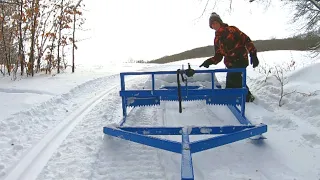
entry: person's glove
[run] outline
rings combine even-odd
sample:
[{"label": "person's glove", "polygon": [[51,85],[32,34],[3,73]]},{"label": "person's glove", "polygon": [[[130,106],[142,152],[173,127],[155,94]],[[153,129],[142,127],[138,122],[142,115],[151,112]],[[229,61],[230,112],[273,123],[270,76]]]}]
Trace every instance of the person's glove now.
[{"label": "person's glove", "polygon": [[198,67],[204,67],[208,68],[209,66],[213,64],[213,62],[211,58],[210,58],[206,60]]},{"label": "person's glove", "polygon": [[259,65],[259,61],[256,54],[250,54],[250,62],[253,67],[254,68],[258,66]]}]

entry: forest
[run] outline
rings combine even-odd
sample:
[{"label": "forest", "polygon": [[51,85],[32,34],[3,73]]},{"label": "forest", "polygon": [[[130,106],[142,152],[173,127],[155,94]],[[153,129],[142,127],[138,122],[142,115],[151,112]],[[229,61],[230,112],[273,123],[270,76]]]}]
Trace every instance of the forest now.
[{"label": "forest", "polygon": [[[81,0],[20,0],[0,1],[0,73],[5,76],[6,74],[12,76],[15,80],[18,72],[22,76],[34,76],[34,74],[44,71],[48,74],[55,70],[59,73],[69,65],[72,67],[72,72],[74,72],[74,53],[77,48],[77,42],[82,41],[76,35],[76,31],[81,29],[85,21],[83,13],[84,6]],[[72,63],[68,62],[69,59],[65,58],[67,52],[72,52]]]}]

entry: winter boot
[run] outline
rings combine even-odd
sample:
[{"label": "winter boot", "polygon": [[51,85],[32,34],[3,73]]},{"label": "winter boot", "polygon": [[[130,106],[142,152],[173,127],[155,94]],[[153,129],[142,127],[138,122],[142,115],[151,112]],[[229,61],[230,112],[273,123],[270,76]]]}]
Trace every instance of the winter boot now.
[{"label": "winter boot", "polygon": [[246,97],[246,102],[252,102],[256,99],[255,98],[252,94],[248,94]]}]

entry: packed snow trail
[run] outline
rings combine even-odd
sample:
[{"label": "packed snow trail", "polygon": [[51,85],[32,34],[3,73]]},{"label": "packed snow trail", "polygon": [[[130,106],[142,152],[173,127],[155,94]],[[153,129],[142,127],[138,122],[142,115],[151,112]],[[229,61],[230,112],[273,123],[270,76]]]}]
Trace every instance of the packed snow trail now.
[{"label": "packed snow trail", "polygon": [[[121,103],[121,99],[119,96],[119,88],[111,90],[109,95],[102,100],[74,129],[64,141],[52,157],[42,172],[38,177],[39,180],[54,179],[60,178],[63,179],[99,179],[112,178],[117,179],[125,177],[135,177],[139,178],[144,177],[147,179],[152,179],[152,177],[160,177],[157,179],[163,179],[163,174],[160,167],[155,164],[152,168],[149,163],[153,164],[160,160],[149,158],[154,156],[155,152],[152,148],[141,150],[138,144],[128,144],[129,142],[120,143],[115,139],[103,137],[102,127],[111,124],[120,122],[122,118]],[[138,115],[133,119],[133,124],[141,122],[150,123],[150,116],[143,118],[143,115]],[[139,81],[129,81],[127,88],[135,87],[142,83],[143,85],[143,79],[139,78]],[[123,168],[131,169],[133,173],[126,175],[123,174],[124,170]],[[138,160],[140,166],[130,164],[130,158],[133,162]],[[141,117],[142,117],[141,121],[136,122],[136,117]],[[140,156],[146,157],[144,162],[140,160]],[[126,148],[127,145],[133,148]],[[115,170],[116,166],[119,170]],[[132,147],[137,145],[137,147]]]},{"label": "packed snow trail", "polygon": [[60,124],[50,131],[38,144],[33,147],[15,167],[5,179],[6,180],[31,180],[36,178],[53,154],[62,142],[80,121],[83,120],[84,116],[94,108],[101,100],[103,98],[109,95],[111,90],[117,88],[118,84],[110,86],[105,90],[101,93],[92,98],[63,120]]},{"label": "packed snow trail", "polygon": [[[19,115],[25,113],[34,119],[38,118],[40,123],[53,123],[51,122],[47,122],[48,118],[55,118],[56,123],[54,127],[42,126],[42,129],[38,126],[30,126],[30,128],[25,130],[28,126],[24,126],[22,130],[18,128],[14,129],[28,138],[28,141],[21,141],[21,144],[12,144],[12,148],[21,147],[20,150],[27,147],[29,141],[33,141],[34,145],[25,150],[20,158],[13,166],[9,166],[10,168],[8,173],[2,173],[3,178],[6,180],[22,179],[23,178],[30,180],[31,179],[35,179],[55,151],[77,124],[88,112],[92,110],[95,105],[100,102],[102,98],[107,96],[110,92],[109,91],[117,89],[119,86],[119,75],[113,75],[104,77],[89,81],[77,87],[66,94],[62,94],[60,98],[57,97],[26,112],[22,112],[8,119],[10,121],[22,121],[29,117],[25,116],[23,120]],[[43,130],[42,134],[35,134],[35,132]],[[41,137],[38,135],[44,135],[36,142],[36,138]],[[129,81],[135,79],[135,77],[130,77]],[[72,108],[68,108],[65,106],[70,106],[72,103]],[[68,110],[73,110],[70,114]],[[3,162],[9,157],[5,157]],[[0,170],[5,170],[6,166]],[[3,121],[0,123],[9,123]],[[82,94],[81,98],[77,97]],[[73,103],[77,101],[77,105]],[[34,111],[34,113],[30,113],[30,111]],[[11,148],[7,148],[8,152]],[[78,98],[73,99],[74,96]],[[7,136],[11,134],[8,132]],[[10,155],[17,155],[11,153]]]},{"label": "packed snow trail", "polygon": [[97,154],[102,146],[103,140],[102,128],[105,124],[112,123],[117,120],[121,121],[117,111],[121,106],[118,95],[119,88],[116,88],[108,92],[108,96],[104,97],[86,117],[80,122],[63,142],[51,158],[42,172],[37,179],[41,180],[52,179],[91,179],[92,170],[94,169]]},{"label": "packed snow trail", "polygon": [[[116,138],[105,136],[104,142],[100,151],[99,152],[93,173],[92,179],[98,180],[102,180],[109,179],[107,180],[130,179],[140,179],[161,180],[166,179],[165,177],[166,175],[164,171],[163,166],[161,166],[160,161],[158,154],[157,149],[143,145],[128,141]],[[125,126],[159,126],[154,114],[156,112],[154,107],[150,109],[150,107],[140,107],[142,108],[133,109],[129,118],[128,116],[127,122]]]},{"label": "packed snow trail", "polygon": [[0,165],[0,180],[4,179],[8,174],[21,159],[24,158],[29,151],[56,126],[62,122],[68,116],[74,111],[75,111],[83,104],[90,99],[95,97],[100,93],[104,91],[108,84],[112,84],[119,83],[119,75],[110,75],[108,76],[99,78],[88,81],[72,89],[67,93],[55,97],[43,103],[41,103],[28,109],[12,115],[9,117],[0,121],[0,137],[1,135],[0,146],[1,150],[0,157],[1,160]]},{"label": "packed snow trail", "polygon": [[[195,179],[199,180],[210,179],[224,179],[228,180],[233,179],[262,179],[260,180],[293,179],[295,178],[300,179],[300,177],[290,166],[279,160],[285,155],[276,152],[279,152],[266,143],[262,145],[256,144],[252,141],[247,139],[205,151],[193,154],[193,164],[195,175]],[[230,110],[225,106],[218,106],[206,105],[205,102],[183,102],[184,107],[182,115],[178,113],[178,107],[176,102],[164,102],[162,106],[163,116],[162,115],[163,123],[167,126],[210,126],[233,125],[239,125],[239,123],[232,114]],[[165,170],[170,174],[176,173],[174,180],[180,177],[179,164],[181,160],[181,155],[169,156],[167,152],[163,154],[167,157],[161,161],[169,167]],[[193,141],[212,137],[212,135],[195,135],[190,137],[190,141]],[[167,138],[171,140],[181,141],[181,137],[168,136]],[[256,106],[255,110],[262,112]],[[172,159],[176,162],[172,164]]]}]

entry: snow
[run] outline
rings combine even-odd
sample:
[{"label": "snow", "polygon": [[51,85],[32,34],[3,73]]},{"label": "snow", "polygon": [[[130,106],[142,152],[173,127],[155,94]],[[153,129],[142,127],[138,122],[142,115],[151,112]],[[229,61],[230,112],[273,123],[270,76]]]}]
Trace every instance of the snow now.
[{"label": "snow", "polygon": [[[120,85],[119,73],[125,71],[142,71],[175,70],[188,63],[195,69],[207,58],[199,58],[170,63],[165,65],[124,63],[91,65],[87,64],[77,66],[75,73],[70,73],[70,68],[60,74],[47,75],[42,73],[33,77],[24,77],[14,81],[7,77],[0,77],[0,114],[0,180],[26,179],[31,180],[70,179],[179,179],[181,175],[181,155],[165,151],[104,135],[102,130],[105,126],[116,128],[122,120],[121,99],[119,95]],[[309,52],[299,51],[271,51],[258,54],[262,65],[255,69],[249,67],[247,73],[248,86],[256,98],[256,102],[246,104],[246,115],[250,121],[256,124],[263,123],[268,125],[268,131],[265,135],[264,143],[254,143],[247,139],[198,153],[192,155],[195,179],[273,179],[320,179],[320,173],[320,109],[320,81],[317,75],[320,69],[320,59],[310,59]],[[210,137],[208,126],[238,125],[237,120],[225,106],[208,106],[202,101],[183,102],[183,113],[179,113],[177,102],[161,102],[161,106],[139,107],[130,110],[125,126],[182,126],[190,133],[193,126],[199,126],[203,135],[190,136],[190,142]],[[130,76],[126,81],[128,89],[151,89],[151,81],[149,76]],[[262,71],[275,66],[284,69],[285,80],[284,93],[290,93],[283,97],[280,108],[279,103],[281,87],[279,81],[271,73],[267,75]],[[210,75],[196,75],[188,80],[188,85],[197,85],[210,88]],[[176,75],[159,76],[156,79],[156,88],[175,85]],[[181,136],[163,136],[159,138],[182,142]],[[216,78],[224,85],[225,73],[219,73]],[[224,68],[223,62],[209,68]],[[293,60],[295,65],[289,67]]]}]

